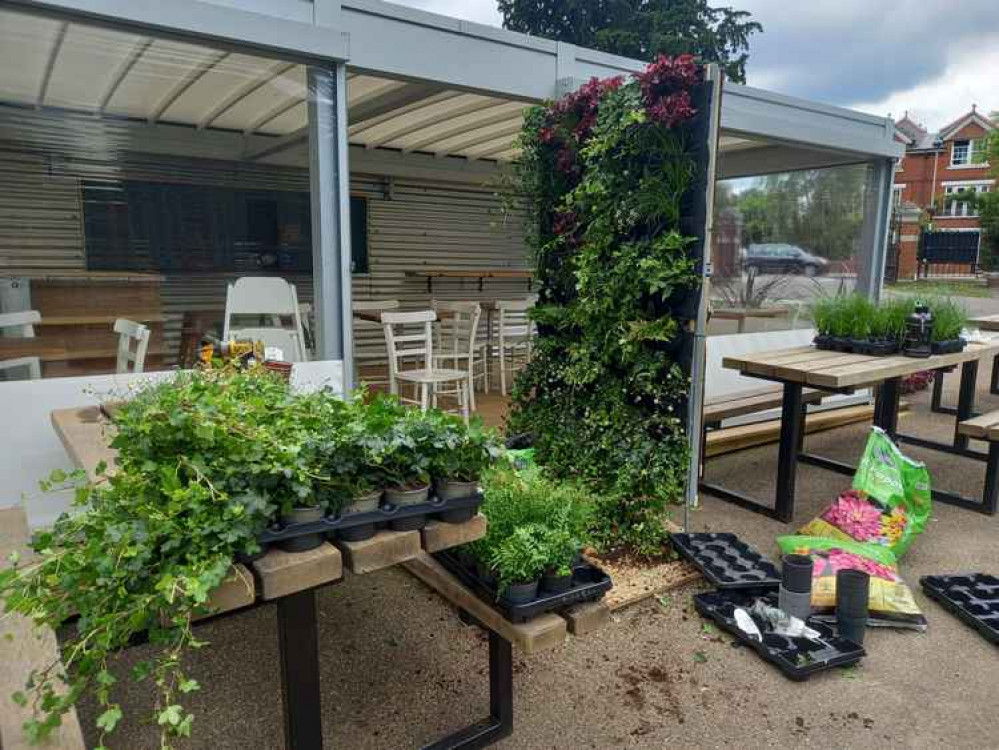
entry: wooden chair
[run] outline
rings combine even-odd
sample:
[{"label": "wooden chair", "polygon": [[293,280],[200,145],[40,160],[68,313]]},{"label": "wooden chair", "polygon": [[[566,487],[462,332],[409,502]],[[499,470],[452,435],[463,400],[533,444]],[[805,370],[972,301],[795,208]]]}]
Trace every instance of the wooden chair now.
[{"label": "wooden chair", "polygon": [[151,332],[147,326],[125,319],[119,319],[114,322],[113,331],[119,335],[116,372],[120,374],[129,372],[140,373],[144,372],[144,363],[149,343]]},{"label": "wooden chair", "polygon": [[476,408],[476,381],[482,379],[484,393],[489,393],[489,383],[487,353],[488,343],[479,337],[482,308],[478,302],[434,301],[430,304],[438,317],[439,322],[436,328],[436,340],[435,366],[449,366],[453,369],[467,369],[471,384],[470,399],[470,407],[473,412]]},{"label": "wooden chair", "polygon": [[[372,347],[362,346],[359,350],[358,343],[359,335],[353,336],[355,383],[363,382],[372,385],[390,385],[391,377],[380,378],[362,377],[361,368],[364,364],[378,366],[384,363],[387,367],[388,354],[384,346],[385,339],[381,324],[367,319],[359,318],[355,314],[353,324],[356,334],[378,332],[378,337],[381,341],[378,347]],[[379,313],[398,310],[401,303],[397,300],[369,300],[365,301],[352,301],[352,312],[357,313]]]},{"label": "wooden chair", "polygon": [[522,300],[496,301],[496,307],[498,314],[498,346],[501,392],[503,396],[507,396],[507,373],[514,374],[518,367],[518,360],[523,366],[531,359],[533,347],[534,324],[528,317],[528,311],[536,305],[533,297]]},{"label": "wooden chair", "polygon": [[[279,277],[241,277],[228,286],[223,329],[223,340],[246,337],[246,330],[260,331],[268,327],[289,333],[294,341],[294,350],[285,354],[285,361],[296,362],[308,361],[300,307],[294,285]],[[282,319],[291,319],[293,327],[287,328],[281,325],[269,325],[271,321],[279,324]],[[249,326],[239,321],[247,318],[255,319]],[[265,345],[281,346],[279,344],[271,344],[264,338]],[[288,338],[282,334],[279,339],[283,342]]]},{"label": "wooden chair", "polygon": [[[0,314],[0,330],[13,330],[14,337],[23,338],[35,338],[34,325],[41,322],[41,316],[38,311],[30,310],[26,311]],[[0,372],[21,368],[28,368],[28,379],[41,379],[41,361],[39,357],[19,357],[0,361]]]},{"label": "wooden chair", "polygon": [[[407,403],[418,404],[424,412],[432,405],[437,408],[438,385],[455,384],[462,416],[468,423],[471,383],[468,372],[464,370],[435,368],[433,345],[433,323],[437,317],[433,310],[412,312],[385,312],[381,314],[388,353],[391,393],[399,395],[401,400]],[[418,400],[401,397],[399,386],[400,382],[412,384],[419,394]],[[417,358],[417,368],[402,370],[404,360]],[[419,326],[419,333],[406,333],[407,325],[411,331],[413,326]]]}]

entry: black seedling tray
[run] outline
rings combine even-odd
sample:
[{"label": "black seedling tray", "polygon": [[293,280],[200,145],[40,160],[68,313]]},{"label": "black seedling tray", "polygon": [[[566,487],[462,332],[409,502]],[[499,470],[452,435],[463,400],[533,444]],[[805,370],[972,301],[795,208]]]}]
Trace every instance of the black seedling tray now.
[{"label": "black seedling tray", "polygon": [[920,580],[924,592],[931,598],[937,601],[959,619],[977,630],[988,640],[994,644],[999,645],[999,579],[992,575],[977,573],[931,576],[924,576]]},{"label": "black seedling tray", "polygon": [[324,518],[315,522],[282,526],[278,524],[271,526],[258,536],[259,543],[263,546],[304,536],[319,534],[330,534],[361,526],[374,525],[379,528],[398,520],[424,517],[428,520],[439,517],[450,511],[468,510],[473,516],[483,501],[483,495],[478,492],[468,497],[441,501],[432,493],[428,502],[405,506],[396,506],[384,501],[378,510]]},{"label": "black seedling tray", "polygon": [[497,584],[484,579],[468,567],[450,549],[434,554],[435,558],[463,584],[480,598],[496,608],[506,619],[516,623],[524,622],[545,613],[559,610],[574,604],[601,599],[612,586],[612,581],[609,575],[598,567],[585,563],[574,567],[572,588],[562,593],[546,593],[540,590],[538,597],[528,603],[516,604],[508,601],[498,593]]},{"label": "black seedling tray", "polygon": [[862,645],[838,636],[834,628],[824,623],[809,619],[807,625],[820,633],[819,639],[794,638],[766,632],[760,622],[756,623],[763,635],[763,641],[758,641],[746,634],[737,626],[734,616],[735,609],[742,608],[748,611],[758,599],[763,599],[769,606],[777,606],[778,595],[774,592],[762,594],[745,591],[717,591],[694,595],[695,607],[701,615],[713,621],[722,629],[731,634],[741,643],[754,649],[762,659],[773,664],[788,678],[797,681],[807,681],[812,674],[835,667],[850,665],[859,661],[866,653]]},{"label": "black seedling tray", "polygon": [[721,589],[766,589],[778,587],[781,581],[781,574],[775,565],[763,555],[731,533],[673,533],[671,539],[679,553],[696,566],[709,582]]}]

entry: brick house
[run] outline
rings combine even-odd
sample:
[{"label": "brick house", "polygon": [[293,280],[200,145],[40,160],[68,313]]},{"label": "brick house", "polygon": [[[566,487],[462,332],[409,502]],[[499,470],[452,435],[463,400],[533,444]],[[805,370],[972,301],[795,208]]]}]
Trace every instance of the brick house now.
[{"label": "brick house", "polygon": [[[931,210],[933,231],[980,232],[980,222],[974,209],[965,202],[945,203],[946,197],[966,191],[989,192],[996,189],[995,180],[989,175],[990,165],[983,161],[985,139],[999,127],[973,107],[970,111],[937,132],[930,132],[906,115],[896,123],[896,139],[905,144],[906,152],[898,163],[894,177],[894,202],[896,206],[911,209],[902,212],[911,218],[919,214],[912,209]],[[900,277],[910,277],[909,271],[915,269],[915,248],[911,252],[901,251],[899,273]],[[903,232],[903,239],[914,240],[915,227]]]}]

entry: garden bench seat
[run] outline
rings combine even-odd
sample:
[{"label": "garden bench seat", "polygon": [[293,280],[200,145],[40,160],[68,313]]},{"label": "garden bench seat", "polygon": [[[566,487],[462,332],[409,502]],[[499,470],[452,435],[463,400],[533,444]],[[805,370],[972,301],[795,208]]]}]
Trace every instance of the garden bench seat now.
[{"label": "garden bench seat", "polygon": [[[776,384],[755,389],[725,394],[707,399],[704,404],[703,421],[706,426],[716,425],[726,419],[782,408],[783,387]],[[801,400],[805,404],[818,403],[825,395],[820,391],[812,389],[804,389]]]},{"label": "garden bench seat", "polygon": [[958,423],[957,430],[958,434],[988,442],[988,456],[986,464],[986,472],[982,498],[982,511],[991,515],[996,513],[999,502],[999,410],[995,410]]}]

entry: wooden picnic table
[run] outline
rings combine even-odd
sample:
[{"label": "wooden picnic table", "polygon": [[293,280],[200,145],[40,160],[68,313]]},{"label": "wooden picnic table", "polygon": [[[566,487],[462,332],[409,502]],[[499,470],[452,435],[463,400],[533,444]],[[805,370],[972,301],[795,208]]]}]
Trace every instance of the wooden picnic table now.
[{"label": "wooden picnic table", "polygon": [[37,357],[43,360],[57,359],[64,358],[68,352],[65,345],[42,339],[30,337],[24,338],[0,337],[0,360],[16,359],[26,357]]},{"label": "wooden picnic table", "polygon": [[990,315],[971,318],[967,321],[969,327],[976,328],[986,331],[999,331],[999,314],[995,315]]},{"label": "wooden picnic table", "polygon": [[[968,436],[960,434],[955,424],[953,444],[945,444],[915,436],[898,434],[897,425],[901,378],[918,372],[962,365],[962,375],[956,415],[958,423],[973,417],[977,373],[980,360],[999,355],[999,339],[985,343],[969,343],[962,352],[913,359],[902,355],[882,357],[827,351],[808,346],[725,357],[722,366],[739,371],[743,375],[779,383],[783,386],[781,430],[775,500],[773,507],[733,490],[712,486],[707,491],[742,507],[788,522],[792,521],[794,510],[796,471],[798,463],[806,463],[850,475],[854,473],[854,466],[803,451],[805,408],[801,400],[805,387],[836,393],[850,392],[874,386],[876,394],[874,422],[894,439],[932,449],[985,461],[986,455],[969,449]],[[981,503],[935,489],[933,499],[980,511]]]},{"label": "wooden picnic table", "polygon": [[[470,542],[485,536],[487,522],[481,514],[464,523],[452,524],[430,520],[422,531],[379,531],[373,538],[360,542],[332,541],[306,552],[293,553],[273,548],[257,560],[234,565],[226,581],[211,595],[212,620],[255,606],[276,604],[284,706],[286,748],[297,750],[322,750],[321,697],[316,589],[342,582],[345,570],[360,575],[411,562],[425,561],[428,554]],[[486,746],[512,733],[513,710],[511,641],[487,622],[481,624],[489,633],[490,716],[430,746],[438,750],[467,750]],[[103,408],[92,406],[52,411],[52,425],[72,460],[94,478],[96,465],[103,461],[113,472],[118,454],[108,446],[115,429]]]}]

